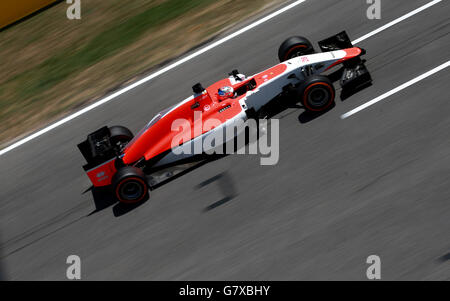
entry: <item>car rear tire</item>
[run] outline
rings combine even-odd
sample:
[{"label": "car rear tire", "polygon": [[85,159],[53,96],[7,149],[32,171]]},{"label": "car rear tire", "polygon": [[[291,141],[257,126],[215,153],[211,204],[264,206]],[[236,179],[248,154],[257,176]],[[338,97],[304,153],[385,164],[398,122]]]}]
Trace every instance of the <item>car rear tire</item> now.
[{"label": "car rear tire", "polygon": [[126,204],[134,204],[139,203],[144,201],[148,198],[149,194],[149,189],[145,175],[141,169],[134,167],[130,166],[126,166],[119,169],[112,179],[113,189],[115,195],[119,202]]},{"label": "car rear tire", "polygon": [[303,37],[299,36],[295,36],[289,38],[282,43],[279,49],[278,55],[280,62],[284,62],[295,57],[316,53],[315,52],[314,48],[311,42],[307,39]]},{"label": "car rear tire", "polygon": [[115,147],[119,147],[119,151],[126,145],[134,138],[134,136],[131,131],[127,128],[122,126],[114,126],[109,128],[110,134],[110,140],[111,144]]},{"label": "car rear tire", "polygon": [[307,111],[314,112],[319,112],[327,110],[334,102],[335,98],[335,89],[332,82],[328,77],[320,75],[315,75],[306,79],[305,81],[299,89],[299,96],[301,103]]}]

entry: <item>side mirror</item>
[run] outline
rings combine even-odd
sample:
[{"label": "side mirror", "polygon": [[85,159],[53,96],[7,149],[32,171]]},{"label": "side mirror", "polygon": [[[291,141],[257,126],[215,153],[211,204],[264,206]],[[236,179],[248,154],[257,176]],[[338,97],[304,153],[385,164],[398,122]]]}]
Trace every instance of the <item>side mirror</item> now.
[{"label": "side mirror", "polygon": [[198,83],[192,87],[194,94],[202,94],[205,90],[202,85],[201,83]]}]

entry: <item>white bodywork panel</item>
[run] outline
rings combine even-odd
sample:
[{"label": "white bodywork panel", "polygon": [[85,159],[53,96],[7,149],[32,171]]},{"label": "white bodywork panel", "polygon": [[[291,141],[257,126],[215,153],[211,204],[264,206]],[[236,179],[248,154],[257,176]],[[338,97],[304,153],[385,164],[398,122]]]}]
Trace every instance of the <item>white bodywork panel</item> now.
[{"label": "white bodywork panel", "polygon": [[[326,70],[335,63],[346,56],[346,52],[341,50],[330,52],[313,54],[294,58],[282,63],[286,65],[287,69],[281,74],[274,78],[260,85],[252,91],[247,92],[246,96],[240,100],[241,107],[245,109],[241,113],[214,129],[189,141],[184,144],[173,149],[162,159],[153,166],[156,167],[163,166],[178,161],[189,158],[197,154],[194,150],[195,144],[202,145],[206,138],[219,132],[224,131],[225,128],[244,122],[248,119],[247,115],[244,111],[252,108],[258,111],[259,109],[281,93],[284,87],[290,84],[297,85],[306,79],[303,73],[304,67],[312,66],[312,74],[319,74]],[[193,99],[194,96],[185,100],[171,110],[173,110],[182,104]],[[234,137],[224,137],[228,139],[225,143],[235,138]],[[181,149],[191,150],[185,153],[181,152]],[[211,149],[204,149],[203,151],[211,151]],[[293,77],[290,75],[296,75]]]}]

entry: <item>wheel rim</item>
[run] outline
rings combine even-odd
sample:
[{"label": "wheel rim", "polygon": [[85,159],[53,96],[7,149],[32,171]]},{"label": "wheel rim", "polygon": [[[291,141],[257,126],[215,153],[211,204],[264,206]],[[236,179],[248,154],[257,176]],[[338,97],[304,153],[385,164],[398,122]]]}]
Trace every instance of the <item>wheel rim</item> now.
[{"label": "wheel rim", "polygon": [[317,86],[310,91],[307,96],[307,100],[309,104],[313,107],[321,107],[325,105],[329,102],[330,98],[330,94],[329,90],[325,87],[321,86]]},{"label": "wheel rim", "polygon": [[143,184],[133,180],[131,180],[124,183],[120,186],[119,191],[121,198],[126,201],[137,201],[142,198],[142,197],[144,193],[144,189]]}]

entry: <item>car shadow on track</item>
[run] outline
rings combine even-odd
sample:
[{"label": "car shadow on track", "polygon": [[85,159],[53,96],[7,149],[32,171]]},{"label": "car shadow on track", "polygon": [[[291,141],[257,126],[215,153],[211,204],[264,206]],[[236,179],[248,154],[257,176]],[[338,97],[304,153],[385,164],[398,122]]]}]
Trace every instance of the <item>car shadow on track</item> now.
[{"label": "car shadow on track", "polygon": [[95,210],[87,215],[90,216],[109,208],[113,206],[112,210],[115,217],[119,217],[124,215],[146,203],[149,200],[147,199],[137,204],[123,204],[118,202],[114,197],[109,189],[105,188],[94,188],[92,187],[85,192],[90,191],[94,200]]},{"label": "car shadow on track", "polygon": [[[126,204],[118,202],[114,196],[109,188],[98,188],[92,187],[83,192],[85,193],[91,192],[93,200],[94,200],[95,210],[91,212],[88,216],[91,216],[113,206],[112,210],[114,217],[120,217],[132,211],[148,202],[151,199],[148,197],[143,201],[136,204]],[[215,155],[206,160],[200,162],[194,166],[185,170],[170,178],[158,184],[153,186],[150,192],[159,188],[197,169],[204,165],[220,159],[226,157],[226,155]]]},{"label": "car shadow on track", "polygon": [[327,110],[319,112],[311,112],[305,111],[300,114],[298,118],[298,119],[301,124],[305,124],[314,120],[327,113],[335,108],[336,104],[334,102]]},{"label": "car shadow on track", "polygon": [[365,89],[373,85],[371,84],[373,83],[367,83],[355,89],[350,90],[342,89],[340,95],[341,101],[344,101],[352,96]]},{"label": "car shadow on track", "polygon": [[208,212],[225,204],[229,202],[238,196],[238,194],[234,182],[232,178],[228,172],[223,172],[197,185],[196,188],[198,190],[209,185],[213,183],[217,183],[221,194],[225,196],[219,201],[215,202],[203,209],[204,213]]},{"label": "car shadow on track", "polygon": [[442,256],[437,260],[440,262],[446,262],[450,261],[450,252]]},{"label": "car shadow on track", "polygon": [[96,188],[92,187],[85,192],[85,193],[90,191],[94,200],[95,210],[89,214],[87,215],[89,216],[93,215],[108,208],[116,203],[109,190],[104,188]]}]

